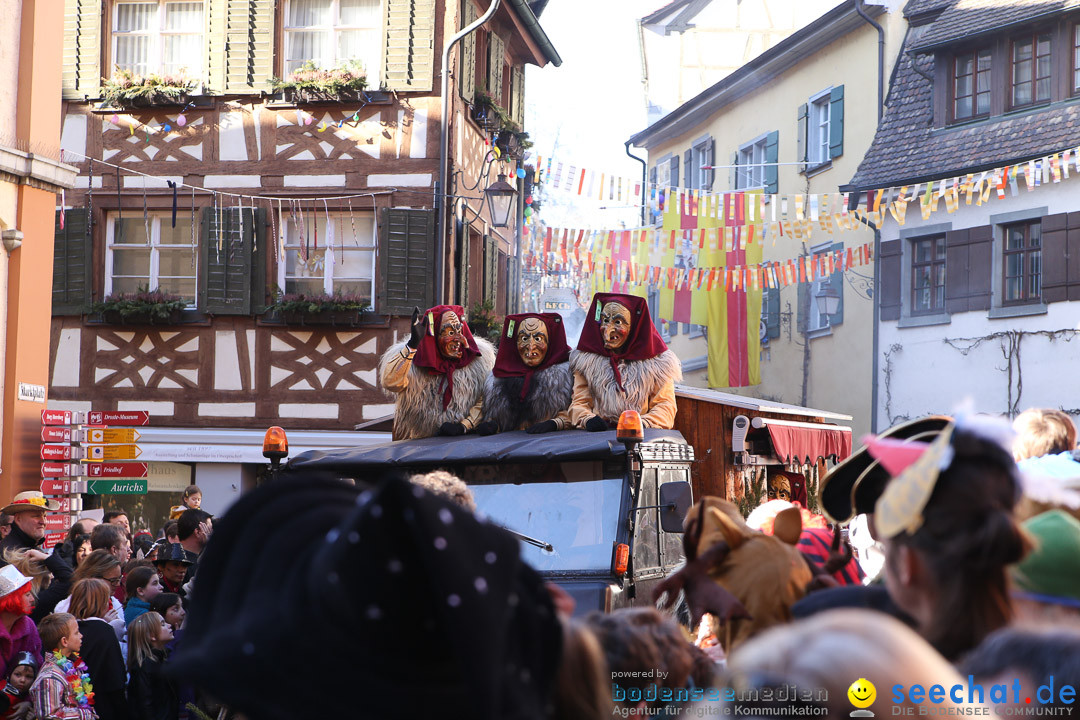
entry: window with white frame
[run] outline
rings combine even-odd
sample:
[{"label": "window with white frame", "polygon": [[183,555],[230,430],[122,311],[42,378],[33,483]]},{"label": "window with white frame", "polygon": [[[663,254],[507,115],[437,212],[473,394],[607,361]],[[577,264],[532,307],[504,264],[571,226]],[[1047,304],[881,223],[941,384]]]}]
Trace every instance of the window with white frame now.
[{"label": "window with white frame", "polygon": [[350,61],[358,61],[365,67],[370,86],[377,86],[382,52],[382,0],[288,0],[285,12],[285,50],[284,73],[286,77],[307,62],[312,62],[318,67],[328,69],[340,66]]},{"label": "window with white frame", "polygon": [[[820,312],[817,297],[827,287],[831,286],[831,275],[822,276],[818,270],[815,274],[815,280],[809,283],[809,291],[808,304],[806,308],[807,327],[806,332],[812,332],[827,329],[831,326],[829,316]],[[829,252],[832,243],[824,243],[811,247],[811,257],[816,259],[819,255]]]},{"label": "window with white frame", "polygon": [[112,213],[107,224],[107,240],[105,294],[137,292],[141,290],[159,290],[184,297],[190,307],[195,305],[196,297],[198,260],[191,219],[183,213],[178,214],[175,227],[171,226],[171,213],[152,214],[145,217],[133,213],[122,216]]},{"label": "window with white frame", "polygon": [[200,0],[177,2],[114,2],[113,7],[112,38],[112,64],[119,69],[142,75],[153,73],[176,76],[181,74],[189,79],[201,80],[203,75],[205,3]]},{"label": "window with white frame", "polygon": [[808,110],[807,147],[807,163],[811,166],[823,164],[830,160],[830,133],[831,87],[811,97]]},{"label": "window with white frame", "polygon": [[713,163],[712,151],[713,145],[711,138],[705,138],[694,145],[691,149],[692,166],[691,171],[691,188],[707,190],[711,188],[712,183]]},{"label": "window with white frame", "polygon": [[739,147],[736,174],[735,189],[762,188],[765,184],[765,170],[767,138],[765,136]]},{"label": "window with white frame", "polygon": [[[374,216],[370,213],[357,212],[331,213],[328,218],[326,213],[305,214],[302,223],[300,216],[286,221],[285,246],[285,263],[278,263],[278,286],[287,294],[321,295],[326,294],[359,295],[372,301],[376,253],[376,233]],[[333,235],[328,235],[328,219]]]}]

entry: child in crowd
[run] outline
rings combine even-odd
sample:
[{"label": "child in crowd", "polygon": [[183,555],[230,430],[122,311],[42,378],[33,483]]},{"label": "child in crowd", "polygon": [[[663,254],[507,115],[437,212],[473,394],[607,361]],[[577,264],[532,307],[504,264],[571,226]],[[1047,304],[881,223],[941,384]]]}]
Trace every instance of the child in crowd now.
[{"label": "child in crowd", "polygon": [[13,668],[6,681],[0,679],[0,717],[4,720],[20,720],[29,717],[32,706],[29,695],[29,691],[36,676],[39,664],[33,654],[26,650],[17,654],[13,662]]},{"label": "child in crowd", "polygon": [[87,667],[78,654],[82,643],[82,638],[77,621],[69,613],[53,613],[42,620],[39,626],[42,646],[45,650],[45,658],[40,671],[30,690],[34,713],[41,720],[97,720],[94,704],[93,689]]},{"label": "child in crowd", "polygon": [[179,697],[176,684],[161,672],[166,659],[166,647],[173,639],[172,627],[160,614],[150,611],[141,615],[133,621],[129,628],[128,668],[129,672],[128,697],[132,720],[176,720],[179,715]]},{"label": "child in crowd", "polygon": [[189,509],[199,509],[201,505],[202,494],[200,488],[196,485],[190,485],[183,492],[181,505],[171,508],[170,519],[175,521],[185,511]]},{"label": "child in crowd", "polygon": [[[177,593],[163,592],[154,597],[150,604],[150,610],[162,616],[172,629],[175,640],[179,640],[186,614],[181,598]],[[171,644],[168,650],[172,649]]]},{"label": "child in crowd", "polygon": [[150,602],[163,591],[157,571],[151,566],[137,566],[127,574],[126,583],[127,601],[125,606],[124,615],[125,622],[129,625],[142,614],[149,612],[151,608]]}]

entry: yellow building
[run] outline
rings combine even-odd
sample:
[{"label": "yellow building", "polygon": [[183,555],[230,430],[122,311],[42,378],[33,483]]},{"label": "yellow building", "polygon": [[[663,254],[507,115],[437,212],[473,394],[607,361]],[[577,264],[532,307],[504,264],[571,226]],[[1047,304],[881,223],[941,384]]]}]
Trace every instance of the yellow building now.
[{"label": "yellow building", "polygon": [[[741,190],[763,190],[770,203],[794,204],[797,197],[837,206],[839,187],[850,180],[873,139],[882,104],[883,91],[903,38],[905,22],[899,11],[850,0],[843,2],[631,138],[631,144],[648,150],[651,180],[660,186],[717,193]],[[826,407],[853,416],[856,434],[870,429],[872,411],[873,265],[867,264],[806,282],[764,291],[760,331],[761,384],[730,391],[806,406]],[[788,234],[766,238],[763,249],[764,261],[782,261],[875,243],[872,229],[823,232],[815,222],[810,238],[799,241]],[[682,359],[688,384],[707,386],[707,345],[700,327],[670,322],[666,328],[673,347]]]}]

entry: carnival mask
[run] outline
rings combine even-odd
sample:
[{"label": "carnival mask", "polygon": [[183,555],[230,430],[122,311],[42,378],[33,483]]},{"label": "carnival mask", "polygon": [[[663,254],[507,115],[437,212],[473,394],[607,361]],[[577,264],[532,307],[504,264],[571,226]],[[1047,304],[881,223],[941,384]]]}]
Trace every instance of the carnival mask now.
[{"label": "carnival mask", "polygon": [[603,306],[600,319],[601,335],[605,349],[609,351],[618,351],[625,345],[631,330],[631,314],[629,309],[617,302],[609,302]]},{"label": "carnival mask", "polygon": [[530,317],[525,319],[521,324],[516,336],[517,351],[525,365],[531,368],[539,366],[544,360],[547,354],[549,341],[547,324],[539,319]]},{"label": "carnival mask", "polygon": [[776,475],[769,478],[767,484],[767,496],[769,500],[779,499],[791,502],[791,489],[790,480],[786,477],[782,475]]},{"label": "carnival mask", "polygon": [[439,352],[444,358],[456,360],[461,358],[464,350],[464,344],[463,327],[460,319],[455,312],[447,311],[440,317],[440,327],[437,340]]}]

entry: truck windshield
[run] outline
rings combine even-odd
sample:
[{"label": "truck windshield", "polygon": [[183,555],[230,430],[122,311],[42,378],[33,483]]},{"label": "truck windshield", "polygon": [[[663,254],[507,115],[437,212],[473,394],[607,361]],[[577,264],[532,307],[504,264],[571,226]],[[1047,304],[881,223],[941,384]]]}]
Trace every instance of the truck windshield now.
[{"label": "truck windshield", "polygon": [[582,463],[528,465],[472,466],[461,474],[472,490],[478,510],[503,527],[551,545],[554,550],[548,551],[525,542],[521,543],[523,559],[539,571],[607,570],[611,567],[612,547],[618,525],[623,478],[600,463]]}]

